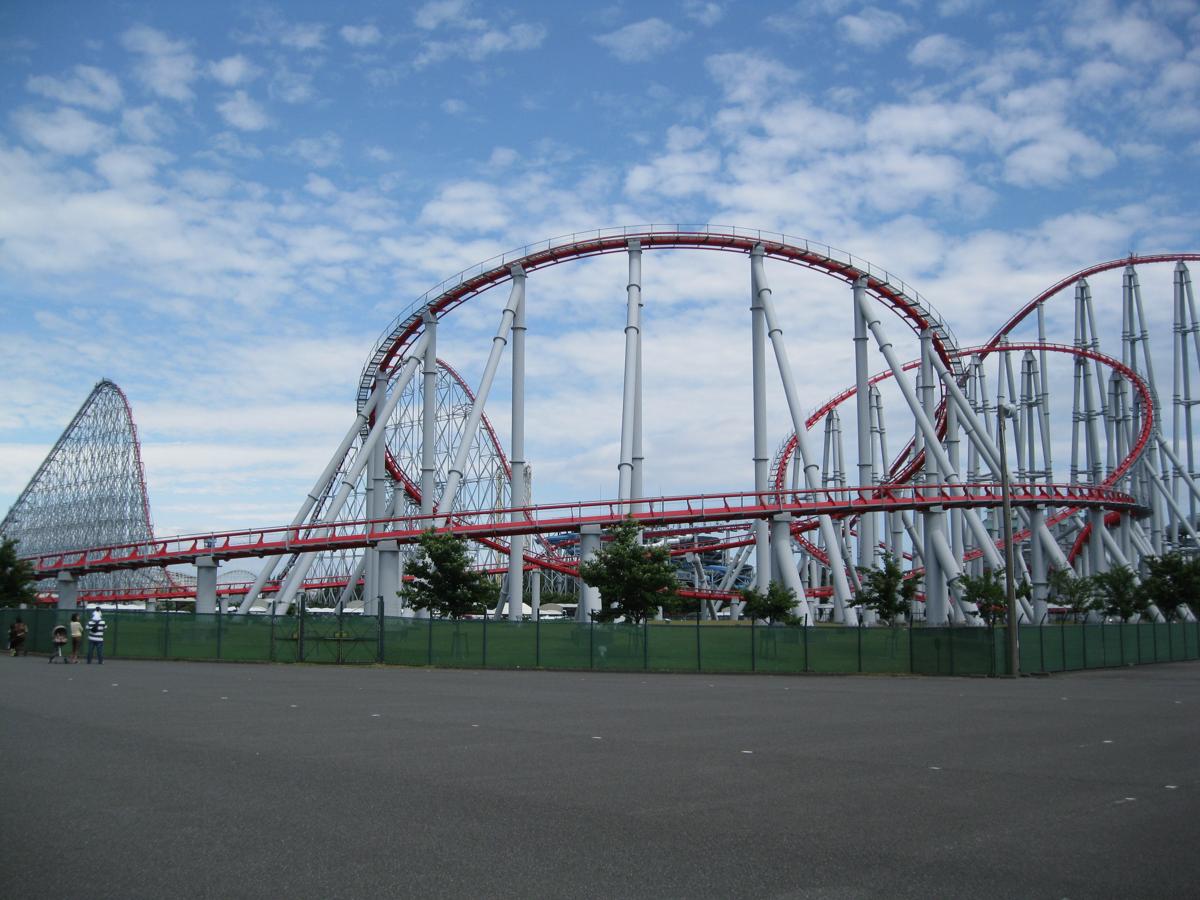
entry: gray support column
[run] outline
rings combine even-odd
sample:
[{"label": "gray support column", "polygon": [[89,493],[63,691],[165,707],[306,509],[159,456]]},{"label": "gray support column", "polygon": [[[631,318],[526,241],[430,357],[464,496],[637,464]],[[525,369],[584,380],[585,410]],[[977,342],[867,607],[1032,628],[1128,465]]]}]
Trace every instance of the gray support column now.
[{"label": "gray support column", "polygon": [[511,267],[512,285],[508,302],[503,312],[501,322],[493,339],[492,347],[473,403],[461,433],[460,442],[449,470],[448,478],[438,505],[438,510],[442,515],[437,521],[439,525],[444,525],[452,511],[468,455],[477,435],[486,401],[491,389],[500,358],[507,343],[516,310],[524,297],[526,276],[520,264]]},{"label": "gray support column", "polygon": [[[386,440],[380,440],[375,446],[368,463],[368,471],[366,505],[367,518],[374,520],[385,518],[387,505],[386,490],[387,477],[386,468]],[[364,548],[365,563],[363,600],[373,600],[379,595],[379,561],[377,552],[374,546]],[[374,392],[386,393],[387,379],[384,374],[376,373]],[[381,424],[386,428],[386,422]]]},{"label": "gray support column", "polygon": [[[869,339],[866,323],[860,309],[861,299],[866,292],[867,278],[863,275],[853,283],[853,314],[855,367],[858,467],[858,486],[863,487],[874,485],[874,456],[871,437],[871,395],[869,383]],[[877,551],[876,529],[878,518],[877,513],[863,513],[859,519],[858,565],[867,568],[875,567]]]},{"label": "gray support column", "polygon": [[[516,510],[529,504],[526,492],[525,433],[525,349],[526,331],[525,298],[522,292],[514,314],[512,330],[511,468],[510,504],[513,509],[510,520],[517,522],[526,518],[526,514]],[[522,617],[524,586],[524,551],[526,535],[514,534],[510,539],[508,566],[508,620],[520,621]]]},{"label": "gray support column", "polygon": [[[944,572],[937,549],[939,543],[946,543],[946,523],[943,507],[932,507],[923,514],[924,526],[922,533],[924,541],[926,612],[930,624],[935,625],[943,624],[950,613],[949,600],[946,579],[952,572]],[[921,405],[925,415],[932,420],[936,415],[937,401],[933,360],[934,354],[931,329],[925,328],[920,335],[921,359]],[[938,484],[945,480],[936,455],[927,445],[924,464],[924,480],[926,484]]]},{"label": "gray support column", "polygon": [[[396,540],[381,541],[376,547],[378,558],[378,597],[382,597],[383,616],[394,617],[400,615],[401,601],[398,595],[401,575],[401,556],[399,544]],[[372,611],[377,615],[379,610],[375,607]]]},{"label": "gray support column", "polygon": [[[797,449],[804,465],[806,486],[810,491],[819,489],[819,467],[808,447],[804,412],[794,378],[782,332],[776,319],[771,292],[763,267],[764,249],[760,243],[751,252],[752,271],[756,277],[759,300],[766,320],[768,336],[771,342],[797,441]],[[835,613],[841,613],[846,625],[858,625],[858,614],[854,608],[845,569],[845,564],[836,531],[829,515],[820,515],[818,519],[820,531],[826,546],[833,589]]]},{"label": "gray support column", "polygon": [[[577,609],[577,621],[588,624],[592,619],[592,613],[600,611],[601,606],[599,589],[589,585],[581,579],[579,601]],[[580,535],[580,562],[585,562],[593,558],[599,550],[601,545],[601,529],[599,525],[590,524],[581,526]]]},{"label": "gray support column", "polygon": [[[618,499],[628,501],[632,494],[634,444],[638,378],[638,350],[640,330],[641,284],[641,250],[639,241],[635,239],[628,242],[627,323],[625,327],[625,349],[619,473]],[[625,502],[621,507],[622,512],[628,513],[631,507]]]},{"label": "gray support column", "polygon": [[778,514],[771,519],[771,544],[775,554],[774,569],[779,582],[794,592],[795,602],[793,610],[796,615],[803,619],[805,625],[813,624],[809,604],[792,554],[790,528],[793,517],[789,514]]},{"label": "gray support column", "polygon": [[197,614],[214,614],[217,610],[216,587],[217,583],[218,563],[210,556],[203,556],[196,559],[196,591],[195,610]]},{"label": "gray support column", "polygon": [[[760,493],[768,491],[769,468],[766,399],[766,319],[760,296],[757,269],[752,265],[751,271],[752,293],[751,305],[752,323],[752,386],[754,490]],[[757,591],[765,591],[771,580],[772,566],[769,542],[770,526],[766,520],[756,519],[754,523],[755,543],[755,582]]]},{"label": "gray support column", "polygon": [[56,575],[57,595],[56,609],[78,609],[78,585],[76,577],[70,571],[61,571]]},{"label": "gray support column", "polygon": [[437,386],[438,374],[437,351],[437,318],[427,310],[424,316],[424,330],[429,339],[423,356],[422,373],[422,433],[421,456],[421,494],[420,509],[422,515],[431,515],[434,510],[436,487],[437,405]]}]

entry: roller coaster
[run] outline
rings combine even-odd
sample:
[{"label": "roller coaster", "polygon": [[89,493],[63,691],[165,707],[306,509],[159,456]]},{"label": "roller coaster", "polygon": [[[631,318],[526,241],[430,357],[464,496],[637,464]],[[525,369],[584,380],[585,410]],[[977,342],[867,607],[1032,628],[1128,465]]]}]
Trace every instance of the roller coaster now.
[{"label": "roller coaster", "polygon": [[[430,527],[469,538],[478,564],[503,583],[494,615],[520,619],[528,596],[536,607],[543,582],[578,593],[577,616],[584,622],[599,608],[598,591],[578,579],[578,564],[600,550],[605,529],[630,516],[641,525],[644,540],[669,547],[703,615],[739,615],[738,586],[779,582],[792,590],[802,620],[872,625],[875,617],[857,602],[860,571],[893,554],[922,585],[914,616],[934,625],[982,623],[961,585],[964,576],[1011,565],[1024,590],[1018,612],[1023,623],[1043,623],[1052,604],[1051,572],[1089,575],[1124,566],[1140,577],[1148,558],[1199,548],[1192,380],[1200,375],[1200,332],[1188,266],[1200,253],[1133,255],[1076,271],[1022,304],[980,346],[961,347],[945,318],[902,279],[850,253],[786,235],[734,227],[670,225],[605,229],[543,241],[480,263],[431,289],[396,316],[376,341],[361,373],[349,426],[289,524],[165,538],[153,533],[133,414],[116,384],[100,382],[0,525],[35,567],[44,601],[62,606],[194,598],[197,611],[282,611],[297,601],[409,616],[397,594],[410,548]],[[645,493],[643,422],[643,258],[664,251],[728,254],[747,262],[745,341],[752,419],[745,480],[728,491],[651,497]],[[624,343],[616,498],[534,504],[531,465],[526,456],[526,296],[540,271],[606,255],[625,256]],[[794,266],[843,283],[845,304],[829,306],[826,322],[844,321],[854,352],[848,387],[811,410],[801,392],[771,277]],[[479,380],[473,387],[438,356],[438,330],[473,314],[506,287],[508,292]],[[1168,417],[1158,392],[1150,334],[1164,329],[1166,301],[1144,306],[1138,270],[1173,265],[1170,325],[1172,392]],[[505,355],[511,364],[507,453],[485,411]],[[1092,299],[1092,282],[1119,269],[1120,347],[1108,331],[1117,318]],[[255,575],[217,578],[221,564],[254,558],[264,561]],[[782,395],[787,414],[767,414],[771,391]],[[845,463],[847,443],[855,454],[853,476]],[[1072,322],[1070,342],[1057,332]],[[194,582],[179,567],[196,566]]]}]

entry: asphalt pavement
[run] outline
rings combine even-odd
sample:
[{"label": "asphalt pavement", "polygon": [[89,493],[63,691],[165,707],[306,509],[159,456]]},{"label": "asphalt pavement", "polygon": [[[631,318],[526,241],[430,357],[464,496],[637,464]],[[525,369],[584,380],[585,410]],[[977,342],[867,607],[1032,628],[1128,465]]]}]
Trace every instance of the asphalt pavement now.
[{"label": "asphalt pavement", "polygon": [[1196,897],[1200,875],[1195,826],[1200,817],[1200,662],[1009,680],[972,678],[666,675],[232,664],[110,660],[103,665],[48,665],[43,657],[0,657],[0,846],[5,874],[0,896],[198,897],[979,898]]}]

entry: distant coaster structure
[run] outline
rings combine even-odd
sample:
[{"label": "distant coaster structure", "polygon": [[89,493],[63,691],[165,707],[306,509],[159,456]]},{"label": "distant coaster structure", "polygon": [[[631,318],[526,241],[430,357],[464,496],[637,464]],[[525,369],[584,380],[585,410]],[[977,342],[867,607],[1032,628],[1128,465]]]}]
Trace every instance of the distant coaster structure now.
[{"label": "distant coaster structure", "polygon": [[[568,579],[601,545],[603,530],[628,515],[680,555],[695,550],[699,533],[731,560],[718,584],[698,570],[690,592],[738,615],[734,579],[748,571],[759,586],[775,580],[794,590],[798,615],[813,624],[819,607],[844,624],[873,624],[856,602],[859,568],[877,564],[883,551],[905,560],[922,583],[924,618],[931,624],[982,622],[960,587],[964,574],[1004,569],[1007,543],[1000,511],[1006,496],[1015,512],[1012,569],[1031,589],[1020,602],[1023,622],[1046,621],[1051,570],[1090,575],[1120,565],[1140,574],[1147,558],[1199,547],[1191,383],[1200,373],[1200,335],[1188,265],[1198,253],[1135,255],[1079,270],[1022,305],[982,347],[960,348],[945,320],[919,294],[891,273],[829,246],[758,230],[712,226],[638,226],[576,234],[531,245],[474,266],[431,290],[398,315],[375,344],[358,384],[356,416],[290,524],[270,528],[25,551],[45,578],[56,578],[59,605],[78,603],[77,577],[190,562],[197,566],[196,609],[215,609],[219,563],[259,555],[267,561],[253,582],[231,589],[241,613],[270,606],[279,612],[316,589],[375,613],[401,614],[397,592],[408,547],[429,527],[468,536],[479,548],[478,564],[507,574],[499,614],[518,620],[528,577],[535,592],[545,571]],[[652,250],[720,251],[749,260],[753,491],[648,499],[643,484],[642,365],[642,256]],[[548,505],[532,505],[525,448],[526,282],[539,270],[605,254],[624,254],[628,261],[617,499]],[[853,385],[806,415],[767,272],[768,264],[801,266],[847,284],[854,353]],[[479,383],[472,389],[437,357],[438,324],[480,295],[507,285],[508,294]],[[1158,394],[1138,268],[1173,263],[1173,389],[1169,436]],[[1120,353],[1102,353],[1089,279],[1112,269],[1122,269]],[[505,353],[511,359],[510,444],[506,455],[484,412]],[[1056,475],[1051,448],[1065,438],[1052,385],[1052,359],[1071,371],[1069,475]],[[786,435],[773,457],[769,450],[768,375],[771,359],[787,404]],[[1074,288],[1074,334],[1070,344],[1047,339],[1047,303]],[[857,479],[848,478],[840,415],[847,403],[853,407]],[[889,336],[895,322],[919,338],[919,358],[904,360]],[[886,421],[899,412],[908,423],[899,452],[889,455]],[[597,590],[583,583],[576,615],[585,622],[600,605]],[[871,374],[872,342],[885,367]],[[884,389],[901,401],[885,415]],[[988,389],[988,364],[995,364],[996,392]],[[820,451],[809,435],[823,427]]]}]

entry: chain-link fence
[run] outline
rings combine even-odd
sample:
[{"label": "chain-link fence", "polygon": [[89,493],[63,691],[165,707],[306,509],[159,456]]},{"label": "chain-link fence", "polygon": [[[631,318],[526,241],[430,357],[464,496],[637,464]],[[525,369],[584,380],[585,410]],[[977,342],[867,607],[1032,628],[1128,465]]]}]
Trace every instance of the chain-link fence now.
[{"label": "chain-link fence", "polygon": [[[695,672],[834,673],[907,673],[937,675],[1001,675],[1007,673],[1007,636],[1004,628],[781,627],[747,622],[706,622],[630,624],[390,618],[310,613],[302,616],[218,615],[160,612],[107,612],[104,656],[119,658],[384,664],[476,668],[534,668]],[[1021,672],[1053,672],[1198,659],[1200,655],[1200,622],[1174,622],[1157,624],[1059,624],[1019,628]],[[34,654],[51,654],[53,627],[69,622],[71,611],[51,609],[3,610],[0,615],[4,635],[19,616],[28,627],[25,649]]]}]

